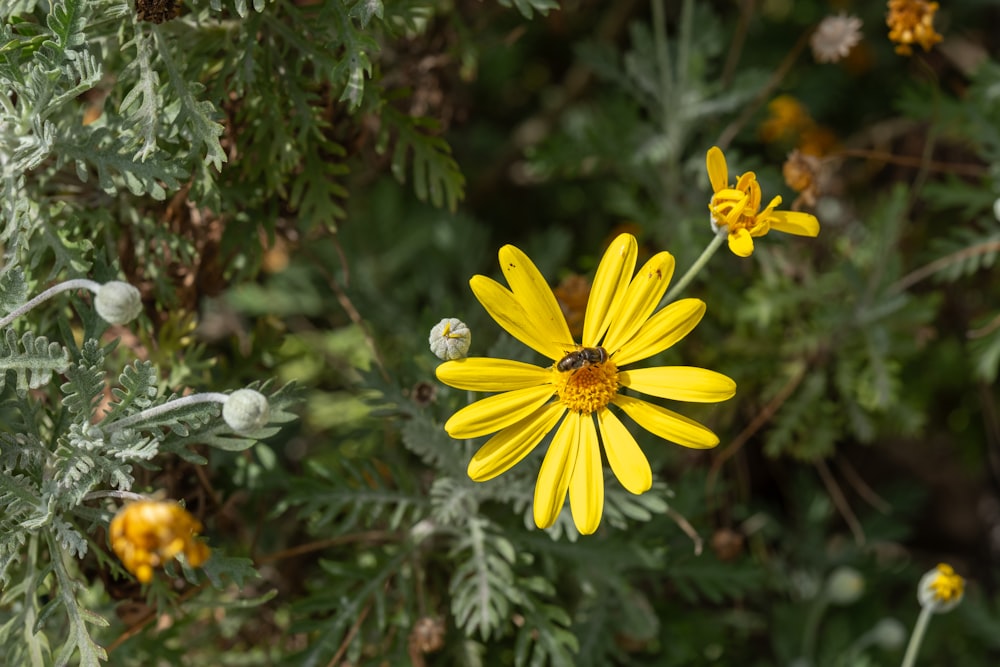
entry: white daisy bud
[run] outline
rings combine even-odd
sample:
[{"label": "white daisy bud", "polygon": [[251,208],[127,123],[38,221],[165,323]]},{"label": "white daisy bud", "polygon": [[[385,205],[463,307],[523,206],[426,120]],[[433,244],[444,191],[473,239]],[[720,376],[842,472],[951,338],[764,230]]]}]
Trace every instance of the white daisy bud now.
[{"label": "white daisy bud", "polygon": [[903,646],[907,637],[907,630],[900,621],[894,618],[888,617],[880,620],[871,631],[872,642],[884,650],[891,651],[897,650]]},{"label": "white daisy bud", "polygon": [[429,337],[430,350],[441,360],[451,360],[465,358],[471,345],[471,331],[463,322],[455,318],[445,318],[432,328]]},{"label": "white daisy bud", "polygon": [[251,432],[263,427],[268,423],[270,410],[267,398],[257,391],[246,389],[240,389],[228,396],[223,406],[222,415],[227,424],[237,433]]},{"label": "white daisy bud", "polygon": [[826,583],[826,592],[831,602],[838,605],[849,605],[858,600],[864,592],[865,581],[862,575],[852,567],[842,566],[835,569],[828,577]]},{"label": "white daisy bud", "polygon": [[931,608],[934,613],[944,613],[952,610],[961,602],[964,596],[965,583],[963,578],[954,572],[953,568],[949,565],[942,563],[922,577],[918,585],[918,600],[922,606]]},{"label": "white daisy bud", "polygon": [[98,289],[95,300],[95,305],[98,315],[107,322],[113,324],[125,324],[136,318],[142,311],[141,295],[138,289],[129,283],[118,281],[111,281],[103,285]]}]

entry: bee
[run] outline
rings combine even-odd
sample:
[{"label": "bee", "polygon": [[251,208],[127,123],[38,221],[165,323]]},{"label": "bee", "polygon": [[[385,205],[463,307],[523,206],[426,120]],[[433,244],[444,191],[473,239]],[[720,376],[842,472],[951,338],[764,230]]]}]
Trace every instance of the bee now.
[{"label": "bee", "polygon": [[598,364],[606,362],[609,356],[606,350],[602,347],[581,347],[566,354],[556,365],[557,370],[561,372],[575,371],[590,365]]}]

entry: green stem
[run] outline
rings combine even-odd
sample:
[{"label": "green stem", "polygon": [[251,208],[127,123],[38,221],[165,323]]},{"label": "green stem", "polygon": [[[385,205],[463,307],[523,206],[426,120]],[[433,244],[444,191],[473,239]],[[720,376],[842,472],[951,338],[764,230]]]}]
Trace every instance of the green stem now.
[{"label": "green stem", "polygon": [[214,392],[205,392],[190,395],[169,401],[165,403],[128,416],[104,426],[102,421],[98,425],[105,435],[128,428],[146,421],[162,416],[178,409],[192,405],[209,402],[225,404],[230,395]]},{"label": "green stem", "polygon": [[8,326],[13,320],[34,308],[36,306],[55,295],[61,292],[77,289],[87,289],[96,294],[102,286],[98,283],[88,279],[72,279],[56,284],[42,292],[27,302],[8,314],[0,320],[0,328]]},{"label": "green stem", "polygon": [[912,667],[915,663],[916,658],[930,619],[933,614],[933,604],[928,604],[923,607],[910,638],[903,661],[902,667]]},{"label": "green stem", "polygon": [[688,285],[707,263],[722,244],[728,235],[727,229],[721,229],[713,238],[696,261],[688,270],[676,284],[672,287],[661,301],[661,305],[667,304],[673,302],[676,298]]},{"label": "green stem", "polygon": [[826,587],[824,586],[823,590],[819,593],[814,601],[812,606],[809,610],[803,635],[801,656],[807,659],[810,665],[814,663],[814,655],[819,626],[825,611],[829,604],[829,598],[826,592]]}]

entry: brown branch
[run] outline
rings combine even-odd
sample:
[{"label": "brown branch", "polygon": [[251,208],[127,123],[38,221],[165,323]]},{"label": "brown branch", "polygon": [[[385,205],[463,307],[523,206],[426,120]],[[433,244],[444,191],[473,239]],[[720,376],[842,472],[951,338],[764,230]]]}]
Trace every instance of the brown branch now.
[{"label": "brown branch", "polygon": [[761,429],[774,415],[777,411],[789,398],[804,378],[808,365],[803,365],[799,371],[789,379],[781,389],[730,444],[714,458],[706,480],[706,494],[710,495],[715,486],[716,480],[723,464],[737,453],[755,433]]},{"label": "brown branch", "polygon": [[877,161],[904,166],[924,169],[933,171],[979,177],[986,175],[988,169],[982,165],[955,163],[946,163],[926,160],[922,157],[912,156],[901,156],[881,151],[856,148],[858,149],[840,149],[824,159],[834,159],[840,157],[855,157],[872,159]]},{"label": "brown branch", "polygon": [[915,284],[945,269],[950,265],[977,255],[987,254],[1000,251],[1000,241],[991,241],[975,245],[947,255],[913,271],[902,278],[890,287],[890,293],[902,292]]},{"label": "brown branch", "polygon": [[373,605],[373,601],[369,600],[358,616],[356,620],[352,625],[334,656],[326,667],[335,667],[341,659],[352,641],[357,634],[361,625],[369,613]]},{"label": "brown branch", "polygon": [[873,490],[850,463],[842,457],[834,459],[840,470],[859,496],[880,512],[884,514],[889,514],[893,511],[891,505]]},{"label": "brown branch", "polygon": [[347,534],[294,547],[270,554],[260,556],[254,559],[255,565],[259,566],[316,551],[324,550],[331,547],[356,542],[394,542],[402,539],[401,533],[381,530],[372,530],[363,532]]},{"label": "brown branch", "polygon": [[864,545],[866,540],[864,532],[858,519],[851,508],[847,500],[823,459],[818,459],[814,464],[829,494],[854,536],[855,541],[859,546]]},{"label": "brown branch", "polygon": [[[159,615],[157,608],[152,608],[144,614],[135,622],[119,635],[105,650],[109,655],[126,641],[134,636]],[[189,589],[179,596],[177,602],[182,603],[190,599],[203,590],[209,584],[206,582]]]}]

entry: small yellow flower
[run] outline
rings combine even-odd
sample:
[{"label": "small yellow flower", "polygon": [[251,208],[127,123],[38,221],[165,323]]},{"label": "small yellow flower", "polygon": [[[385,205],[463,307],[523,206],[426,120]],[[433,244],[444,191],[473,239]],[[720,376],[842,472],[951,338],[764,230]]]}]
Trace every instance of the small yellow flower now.
[{"label": "small yellow flower", "polygon": [[145,584],[151,581],[154,568],[182,553],[191,567],[200,567],[209,558],[209,548],[195,537],[202,529],[200,522],[178,504],[168,501],[143,500],[126,504],[111,521],[109,531],[111,546],[126,568]]},{"label": "small yellow flower", "polygon": [[699,402],[718,402],[734,396],[735,384],[730,378],[710,370],[686,366],[623,369],[667,349],[695,328],[706,308],[699,299],[681,299],[653,314],[673,274],[674,258],[667,252],[656,253],[633,277],[638,251],[636,238],[623,233],[613,241],[598,266],[586,308],[581,345],[576,344],[549,284],[528,257],[518,248],[508,245],[499,250],[500,265],[510,288],[479,274],[469,281],[474,294],[494,320],[517,339],[553,361],[546,367],[516,361],[474,357],[442,363],[437,369],[437,378],[450,386],[474,391],[501,392],[460,409],[444,425],[450,436],[462,439],[494,434],[472,457],[467,472],[474,481],[485,481],[501,475],[527,456],[554,428],[555,433],[539,470],[534,495],[534,521],[542,529],[555,523],[568,494],[574,523],[581,534],[591,534],[598,528],[605,503],[601,444],[613,473],[626,490],[638,495],[650,489],[653,478],[648,460],[622,421],[608,408],[612,405],[654,434],[684,446],[698,449],[715,447],[719,438],[703,425],[660,406],[620,392],[621,388],[665,399]]},{"label": "small yellow flower", "polygon": [[901,55],[912,55],[912,44],[917,43],[926,51],[943,39],[941,35],[937,33],[933,25],[934,16],[939,7],[938,2],[929,2],[925,0],[889,0],[886,22],[890,29],[888,37],[892,41],[897,43],[896,52]]},{"label": "small yellow flower", "polygon": [[931,606],[934,612],[941,613],[949,611],[959,604],[964,596],[965,583],[963,578],[955,572],[950,565],[942,563],[937,565],[935,569],[928,572],[923,576],[918,586],[918,600],[923,607]]},{"label": "small yellow flower", "polygon": [[752,238],[764,236],[772,229],[796,235],[814,237],[819,234],[819,222],[814,215],[793,211],[775,211],[776,207],[781,203],[781,196],[775,196],[765,208],[761,211],[762,196],[760,187],[753,172],[746,172],[740,176],[735,186],[730,185],[728,170],[724,154],[718,147],[713,147],[707,152],[706,165],[714,195],[709,205],[713,227],[727,229],[729,249],[739,257],[747,257],[752,254],[754,247]]}]

